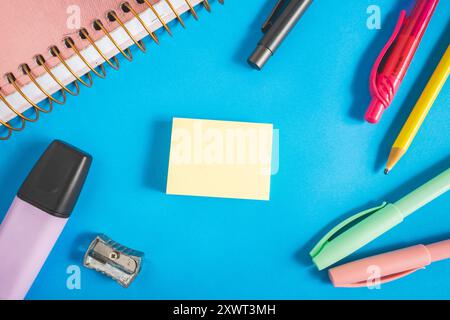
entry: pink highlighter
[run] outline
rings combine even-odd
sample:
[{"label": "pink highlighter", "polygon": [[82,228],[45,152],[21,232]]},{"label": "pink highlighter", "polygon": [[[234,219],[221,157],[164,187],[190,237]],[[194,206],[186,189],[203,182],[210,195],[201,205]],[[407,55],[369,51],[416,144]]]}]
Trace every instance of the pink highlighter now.
[{"label": "pink highlighter", "polygon": [[54,141],[48,148],[34,167],[20,189],[0,227],[0,296],[0,300],[20,300],[24,299],[61,233],[73,210],[86,179],[92,160],[90,156],[60,141]]},{"label": "pink highlighter", "polygon": [[440,0],[416,0],[415,6],[407,18],[406,11],[402,11],[398,22],[393,34],[376,61],[370,77],[370,88],[372,101],[365,115],[366,121],[370,123],[378,123],[383,113],[391,104],[404,78],[418,48],[424,34]]},{"label": "pink highlighter", "polygon": [[447,240],[429,245],[418,245],[382,254],[352,262],[330,269],[329,274],[330,279],[335,287],[363,287],[371,285],[370,280],[374,280],[374,275],[379,276],[380,283],[387,283],[406,276],[414,272],[424,268],[434,262],[450,258],[450,240]]}]

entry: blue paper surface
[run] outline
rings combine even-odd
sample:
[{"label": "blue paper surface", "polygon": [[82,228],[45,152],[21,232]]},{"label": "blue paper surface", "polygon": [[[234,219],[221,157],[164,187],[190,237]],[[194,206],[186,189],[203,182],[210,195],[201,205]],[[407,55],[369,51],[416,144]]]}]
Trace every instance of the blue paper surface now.
[{"label": "blue paper surface", "polygon": [[[450,83],[445,86],[407,154],[388,177],[381,173],[391,145],[450,41],[450,0],[441,1],[394,102],[377,126],[363,123],[363,115],[370,101],[368,86],[369,73],[378,54],[392,33],[400,11],[412,1],[389,0],[315,1],[288,39],[261,72],[250,69],[245,61],[261,36],[259,29],[276,1],[229,1],[223,6],[214,1],[211,15],[199,6],[199,22],[186,15],[187,29],[173,23],[174,38],[160,32],[161,46],[150,44],[146,55],[133,49],[135,60],[130,63],[121,58],[121,69],[118,73],[109,68],[106,80],[96,79],[93,89],[83,88],[79,97],[70,97],[67,103],[0,146],[0,219],[5,214],[20,185],[47,145],[54,139],[64,140],[92,154],[94,162],[87,182],[74,213],[28,295],[28,299],[337,299],[450,298],[449,260],[437,263],[408,277],[373,290],[332,288],[325,272],[319,272],[312,266],[308,253],[317,241],[336,223],[361,210],[388,201],[395,201],[450,166]],[[165,195],[171,121],[172,117],[183,117],[271,123],[279,130],[279,171],[272,177],[270,202],[173,196]],[[351,256],[346,261],[416,244],[432,242],[450,238],[450,194],[445,194],[410,217],[401,225]],[[83,254],[96,233],[105,233],[117,241],[147,254],[144,268],[130,288],[124,289],[106,277],[82,267]],[[370,30],[366,25],[369,5],[378,5],[381,10],[381,30]],[[69,285],[71,266],[80,266],[82,288],[70,290]]]}]

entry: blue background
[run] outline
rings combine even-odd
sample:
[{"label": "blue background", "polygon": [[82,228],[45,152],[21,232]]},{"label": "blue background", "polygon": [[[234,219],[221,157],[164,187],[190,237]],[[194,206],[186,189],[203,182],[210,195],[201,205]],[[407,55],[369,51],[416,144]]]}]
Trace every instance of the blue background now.
[{"label": "blue background", "polygon": [[[93,89],[84,89],[78,98],[70,98],[67,103],[0,146],[0,212],[5,213],[27,173],[52,139],[62,139],[92,154],[95,161],[77,208],[28,295],[28,299],[228,299],[252,299],[357,298],[380,299],[403,298],[450,298],[450,261],[439,262],[405,279],[382,286],[381,290],[332,288],[324,272],[319,272],[311,265],[308,252],[325,231],[349,215],[387,200],[393,201],[449,167],[450,86],[444,88],[407,155],[387,178],[382,171],[390,147],[450,40],[450,0],[442,0],[394,103],[376,127],[362,122],[364,112],[370,100],[368,88],[369,73],[377,55],[391,34],[400,10],[412,2],[390,0],[316,1],[294,31],[261,73],[250,69],[245,61],[261,36],[259,29],[275,1],[229,1],[223,6],[214,1],[211,15],[199,7],[200,21],[186,15],[187,29],[173,23],[174,38],[160,32],[161,46],[150,45],[147,55],[135,51],[135,61],[131,64],[122,59],[120,72],[109,70],[107,80],[96,79]],[[171,196],[165,194],[171,120],[173,116],[272,123],[280,132],[280,169],[272,179],[270,202]],[[117,241],[147,253],[143,271],[129,289],[124,289],[109,279],[91,270],[81,269],[81,290],[67,290],[68,265],[81,265],[84,251],[96,233],[105,233]],[[450,194],[446,194],[407,219],[403,224],[351,256],[347,261],[392,249],[450,238],[449,215]],[[366,27],[367,7],[374,3],[382,9],[382,30],[370,30]]]}]

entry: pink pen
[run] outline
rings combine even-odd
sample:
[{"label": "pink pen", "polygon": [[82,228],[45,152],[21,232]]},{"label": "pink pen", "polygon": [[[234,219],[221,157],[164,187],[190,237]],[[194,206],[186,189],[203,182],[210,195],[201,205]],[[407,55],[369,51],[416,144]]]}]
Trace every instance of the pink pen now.
[{"label": "pink pen", "polygon": [[406,276],[420,269],[422,269],[434,262],[450,258],[450,240],[447,240],[429,245],[418,245],[382,254],[352,262],[330,269],[329,274],[330,279],[335,287],[362,287],[371,285],[371,281],[378,277],[379,283],[387,283]]},{"label": "pink pen", "polygon": [[410,15],[406,18],[406,11],[402,11],[398,22],[393,34],[376,61],[370,77],[370,89],[372,100],[365,116],[366,121],[370,123],[378,123],[383,113],[391,104],[405,76],[429,23],[440,0],[416,0],[415,6],[412,10]]},{"label": "pink pen", "polygon": [[92,158],[88,155],[60,141],[54,141],[42,156],[24,182],[0,227],[0,300],[23,300],[46,260],[70,216],[79,196],[90,167]]}]

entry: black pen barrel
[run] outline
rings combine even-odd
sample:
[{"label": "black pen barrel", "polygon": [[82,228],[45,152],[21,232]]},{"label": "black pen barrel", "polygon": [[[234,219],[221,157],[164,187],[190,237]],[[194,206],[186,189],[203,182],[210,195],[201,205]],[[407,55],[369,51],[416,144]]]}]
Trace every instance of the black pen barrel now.
[{"label": "black pen barrel", "polygon": [[278,48],[303,15],[314,0],[291,0],[283,11],[268,30],[258,44],[257,48],[248,60],[249,64],[257,69],[261,69]]}]

